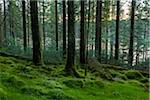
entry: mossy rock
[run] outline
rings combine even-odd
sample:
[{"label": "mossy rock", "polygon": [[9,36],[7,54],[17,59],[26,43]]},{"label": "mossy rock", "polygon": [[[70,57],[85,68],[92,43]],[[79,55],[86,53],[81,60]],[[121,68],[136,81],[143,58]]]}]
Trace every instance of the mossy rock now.
[{"label": "mossy rock", "polygon": [[83,88],[84,87],[84,83],[83,80],[75,79],[71,79],[73,80],[67,80],[63,81],[63,85],[64,83],[67,87],[74,88]]},{"label": "mossy rock", "polygon": [[59,89],[53,89],[49,91],[47,96],[46,96],[48,100],[73,100],[73,97],[69,96],[61,90]]},{"label": "mossy rock", "polygon": [[128,79],[137,79],[138,80],[144,78],[144,77],[139,71],[133,70],[128,70],[130,71],[126,71],[125,74],[126,75]]}]

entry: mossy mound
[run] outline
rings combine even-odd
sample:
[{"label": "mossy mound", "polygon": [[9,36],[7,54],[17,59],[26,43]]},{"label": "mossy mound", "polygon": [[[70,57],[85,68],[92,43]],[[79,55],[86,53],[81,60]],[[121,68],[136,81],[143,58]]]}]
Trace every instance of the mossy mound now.
[{"label": "mossy mound", "polygon": [[90,87],[97,88],[95,87],[103,88],[105,86],[103,82],[99,80],[90,81],[92,80],[88,81],[90,80],[87,81],[86,79],[85,83],[85,87],[88,87],[86,88]]},{"label": "mossy mound", "polygon": [[48,94],[50,95],[46,96],[48,100],[73,100],[73,97],[71,96],[69,96],[60,89],[53,89],[48,92]]},{"label": "mossy mound", "polygon": [[[8,74],[4,73],[2,74],[1,75],[1,83],[6,86],[16,88],[16,89],[25,85],[24,81],[13,75]],[[2,76],[3,76],[3,77],[2,78]]]},{"label": "mossy mound", "polygon": [[145,85],[136,80],[129,80],[128,83],[129,83],[136,86],[140,86],[144,87]]},{"label": "mossy mound", "polygon": [[113,80],[116,79],[127,80],[128,79],[125,74],[120,73],[112,70],[111,73],[111,74],[113,78]]},{"label": "mossy mound", "polygon": [[51,89],[58,88],[60,89],[63,88],[63,85],[60,83],[54,80],[49,80],[51,81],[47,80],[45,81],[43,81],[42,84],[43,86],[47,86],[46,87]]},{"label": "mossy mound", "polygon": [[84,87],[84,83],[83,80],[77,79],[69,79],[71,80],[67,80],[63,81],[63,85],[64,83],[67,87],[74,88],[83,88]]},{"label": "mossy mound", "polygon": [[130,71],[126,71],[125,74],[128,79],[135,79],[140,80],[138,79],[143,79],[144,77],[139,71],[133,70],[128,70]]},{"label": "mossy mound", "polygon": [[26,86],[24,87],[23,87],[20,89],[21,93],[27,94],[29,95],[33,95],[40,96],[48,94],[40,88],[32,87]]}]

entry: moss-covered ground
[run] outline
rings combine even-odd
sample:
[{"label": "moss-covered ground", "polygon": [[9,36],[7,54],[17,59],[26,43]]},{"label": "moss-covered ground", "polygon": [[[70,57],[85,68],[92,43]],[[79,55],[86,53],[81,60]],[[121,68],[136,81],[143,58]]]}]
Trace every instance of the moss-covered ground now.
[{"label": "moss-covered ground", "polygon": [[[149,100],[149,79],[142,75],[139,71],[129,70],[117,70],[113,68],[112,69],[110,65],[101,65],[104,67],[97,66],[99,67],[92,68],[95,70],[89,70],[92,72],[88,72],[88,74],[86,78],[74,78],[70,76],[66,76],[63,70],[64,70],[64,65],[48,65],[36,67],[29,62],[9,57],[0,57],[0,100]],[[85,71],[79,68],[78,71],[79,71],[81,75],[85,72]],[[94,65],[89,64],[89,68]]]}]

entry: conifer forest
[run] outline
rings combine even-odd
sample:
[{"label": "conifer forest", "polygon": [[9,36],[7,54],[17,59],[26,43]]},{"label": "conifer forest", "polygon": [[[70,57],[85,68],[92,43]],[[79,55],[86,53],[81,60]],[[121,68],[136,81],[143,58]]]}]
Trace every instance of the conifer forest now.
[{"label": "conifer forest", "polygon": [[0,0],[0,100],[150,100],[150,57],[150,0]]}]

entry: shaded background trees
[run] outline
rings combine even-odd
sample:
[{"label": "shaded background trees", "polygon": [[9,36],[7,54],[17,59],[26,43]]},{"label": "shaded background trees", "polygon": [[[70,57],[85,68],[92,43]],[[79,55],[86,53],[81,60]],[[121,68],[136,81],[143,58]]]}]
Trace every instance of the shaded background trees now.
[{"label": "shaded background trees", "polygon": [[[145,68],[144,64],[148,63],[149,55],[149,47],[148,45],[149,41],[148,36],[149,38],[149,30],[148,23],[149,19],[148,12],[149,7],[148,0],[141,1],[137,0],[135,6],[135,14],[131,16],[135,16],[133,29],[133,20],[131,24],[131,19],[130,11],[132,7],[132,2],[129,0],[125,0],[115,1],[111,0],[109,1],[103,0],[98,1],[84,1],[84,7],[80,5],[80,1],[74,1],[74,13],[75,19],[74,17],[75,50],[75,54],[74,63],[77,64],[80,62],[85,62],[85,57],[88,53],[88,58],[96,57],[103,63],[115,64],[123,66],[134,66],[139,69],[140,67]],[[67,57],[66,54],[68,46],[69,42],[68,33],[70,25],[68,22],[68,13],[67,9],[70,9],[65,1],[50,1],[45,0],[41,1],[37,1],[38,5],[38,14],[39,31],[42,35],[40,37],[43,42],[41,42],[41,47],[43,47],[43,57],[45,63],[64,64],[66,60],[62,57]],[[1,4],[2,27],[4,32],[3,40],[5,40],[2,45],[6,49],[3,51],[24,56],[32,60],[32,48],[34,48],[32,45],[32,38],[33,32],[31,32],[31,23],[30,4],[29,0],[21,0],[15,1],[3,0],[3,2],[0,2]],[[130,30],[134,29],[134,37],[129,37],[133,34],[130,35]],[[80,40],[80,28],[82,31],[82,37]],[[113,60],[117,58],[117,62]],[[26,47],[26,52],[23,51]],[[115,33],[119,35],[115,36]],[[116,18],[117,14],[119,17]],[[82,59],[84,61],[79,61]]]}]

